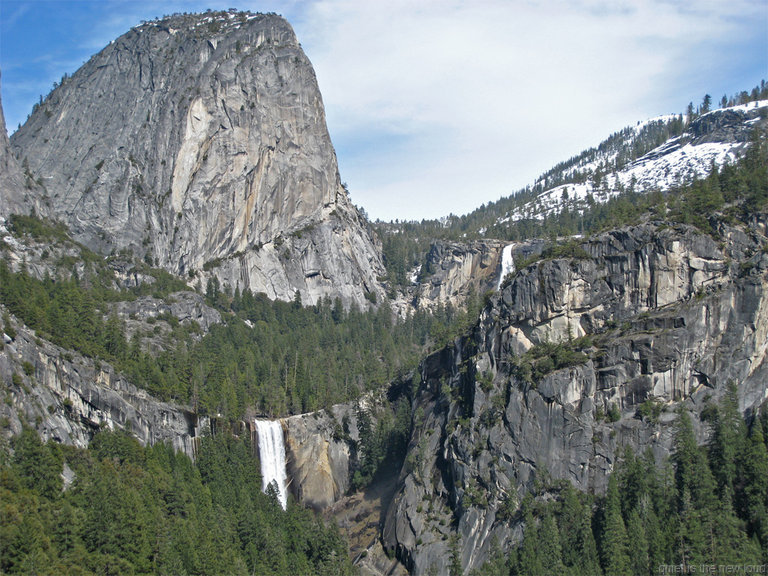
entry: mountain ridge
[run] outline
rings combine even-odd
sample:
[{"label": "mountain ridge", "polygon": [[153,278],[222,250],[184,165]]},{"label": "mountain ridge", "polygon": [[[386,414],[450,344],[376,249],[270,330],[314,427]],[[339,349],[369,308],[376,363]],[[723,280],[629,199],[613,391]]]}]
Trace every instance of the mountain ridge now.
[{"label": "mountain ridge", "polygon": [[314,72],[287,21],[275,15],[228,12],[195,16],[177,15],[139,25],[108,45],[51,92],[10,140],[15,154],[45,186],[35,205],[38,214],[63,220],[78,241],[105,255],[126,249],[153,264],[203,283],[216,276],[220,285],[266,293],[271,297],[290,301],[298,290],[305,302],[313,303],[326,295],[363,307],[382,293],[376,279],[381,267],[374,239],[342,186]]},{"label": "mountain ridge", "polygon": [[[597,154],[587,162],[579,161],[568,168],[564,183],[551,186],[545,177],[535,182],[534,187],[542,189],[535,199],[511,212],[505,217],[511,221],[532,218],[540,220],[557,214],[567,208],[572,211],[582,211],[591,202],[603,203],[626,188],[640,192],[663,191],[708,175],[714,165],[720,167],[727,163],[733,163],[749,142],[749,129],[766,120],[768,100],[760,100],[751,103],[711,111],[684,124],[681,117],[667,116],[655,118],[626,129],[618,134],[631,131],[627,141],[630,146],[634,145],[634,137],[640,137],[649,126],[656,125],[663,130],[667,129],[672,136],[664,142],[633,160],[616,158],[621,152],[601,153],[603,144],[594,150]],[[499,224],[509,220],[500,219]]]},{"label": "mountain ridge", "polygon": [[[601,142],[557,164],[537,178],[531,185],[499,200],[488,202],[466,215],[448,215],[438,220],[421,220],[427,229],[443,238],[454,240],[483,238],[496,239],[519,239],[509,225],[513,215],[515,223],[525,219],[540,220],[542,215],[556,215],[565,206],[578,210],[584,210],[586,193],[581,193],[581,204],[571,206],[561,198],[564,187],[585,189],[585,182],[595,196],[594,200],[600,203],[597,192],[601,191],[602,201],[630,188],[632,174],[619,174],[630,164],[639,163],[642,157],[663,157],[665,145],[670,145],[671,141],[683,136],[683,143],[706,144],[721,143],[723,148],[719,152],[703,154],[692,169],[663,186],[654,186],[652,181],[642,189],[668,189],[671,183],[678,185],[690,183],[692,179],[705,177],[711,169],[713,159],[719,167],[725,160],[732,163],[745,148],[751,128],[765,124],[766,108],[768,104],[768,88],[764,83],[752,90],[752,97],[746,91],[726,102],[724,106],[701,113],[689,111],[690,116],[681,114],[667,114],[637,122],[616,132]],[[420,223],[407,221],[386,223],[378,221],[377,225],[384,235],[391,228],[395,229]],[[550,211],[536,205],[542,203],[544,195],[552,195]],[[687,154],[688,159],[696,160],[696,155]]]}]

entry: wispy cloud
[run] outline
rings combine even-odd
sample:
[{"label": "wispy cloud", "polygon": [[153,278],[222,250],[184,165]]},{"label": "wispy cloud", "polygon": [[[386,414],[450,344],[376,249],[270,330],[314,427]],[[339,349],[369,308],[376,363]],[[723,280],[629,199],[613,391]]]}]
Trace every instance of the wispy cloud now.
[{"label": "wispy cloud", "polygon": [[5,23],[6,26],[15,26],[31,8],[28,4],[21,4],[6,2],[0,2],[0,15]]},{"label": "wispy cloud", "polygon": [[[764,2],[696,2],[630,2],[584,1],[580,2],[434,1],[414,3],[401,0],[368,3],[345,0],[320,0],[309,5],[295,26],[315,66],[328,111],[329,125],[354,196],[375,218],[435,216],[468,211],[483,202],[510,193],[528,183],[542,171],[630,123],[656,114],[681,111],[684,99],[722,85],[723,71],[744,51],[743,42],[752,34],[753,50],[765,53],[765,29],[754,22],[767,16]],[[392,134],[400,135],[400,152],[384,149]],[[754,68],[750,81],[759,80],[765,65]],[[358,133],[369,133],[361,151]]]},{"label": "wispy cloud", "polygon": [[[244,0],[238,8],[282,13],[288,18],[315,67],[326,108],[330,132],[338,154],[342,179],[349,183],[354,201],[376,218],[418,218],[463,213],[531,183],[538,174],[624,126],[658,114],[681,111],[688,99],[697,100],[707,91],[716,97],[750,87],[768,73],[767,5],[764,0],[678,0],[575,0],[567,1],[503,0],[419,0],[362,1],[358,0]],[[146,0],[110,0],[103,2],[57,2],[61,5],[92,7],[70,15],[83,23],[48,49],[53,61],[83,60],[140,21],[170,13],[229,8],[229,0],[172,0],[162,3]],[[63,41],[79,46],[76,55],[60,52]],[[33,59],[34,55],[3,55],[2,66],[21,57]],[[30,15],[19,10],[19,25]]]}]

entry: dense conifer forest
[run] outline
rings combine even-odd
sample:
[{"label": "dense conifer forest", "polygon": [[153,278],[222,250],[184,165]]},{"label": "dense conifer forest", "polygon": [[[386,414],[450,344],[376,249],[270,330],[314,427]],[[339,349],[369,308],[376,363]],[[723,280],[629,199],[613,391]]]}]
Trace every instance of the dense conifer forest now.
[{"label": "dense conifer forest", "polygon": [[[238,438],[226,433],[202,438],[196,462],[165,444],[145,448],[125,432],[99,431],[87,450],[41,442],[35,430],[27,429],[13,441],[14,456],[0,455],[0,572],[4,574],[77,575],[185,574],[274,575],[317,574],[337,576],[353,573],[345,542],[334,524],[327,525],[312,512],[291,501],[284,512],[273,493],[262,494],[258,462],[248,438]],[[65,465],[75,479],[65,486],[61,473]]]},{"label": "dense conifer forest", "polygon": [[[174,292],[190,288],[165,272],[140,265],[141,269],[155,278],[153,282],[122,290],[115,288],[110,268],[81,246],[87,265],[84,273],[78,274],[73,263],[65,259],[58,263],[59,276],[36,279],[25,268],[13,273],[5,262],[0,262],[0,303],[43,338],[97,360],[109,362],[136,384],[159,398],[192,404],[199,413],[241,418],[248,407],[258,413],[276,416],[307,412],[352,399],[391,381],[396,375],[412,369],[426,350],[443,344],[478,311],[457,311],[443,307],[431,313],[419,311],[397,320],[386,302],[371,312],[344,308],[339,300],[326,299],[313,306],[303,306],[298,298],[290,303],[269,300],[264,294],[222,290],[214,280],[208,283],[205,293],[206,303],[222,312],[223,324],[214,325],[204,337],[193,323],[182,324],[170,314],[152,320],[143,330],[128,334],[125,321],[109,310],[113,303],[149,295],[172,302]],[[10,225],[16,235],[30,234],[40,241],[64,233],[54,225],[29,216],[11,216]],[[164,333],[162,351],[149,351],[143,342]],[[5,331],[12,330],[10,318],[4,319]]]}]

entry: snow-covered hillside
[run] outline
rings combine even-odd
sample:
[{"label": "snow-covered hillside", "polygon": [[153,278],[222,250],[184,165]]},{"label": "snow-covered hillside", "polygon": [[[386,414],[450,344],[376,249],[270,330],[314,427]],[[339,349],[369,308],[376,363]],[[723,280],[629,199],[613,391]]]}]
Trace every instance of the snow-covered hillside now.
[{"label": "snow-covered hillside", "polygon": [[768,100],[759,100],[748,104],[715,110],[700,116],[688,124],[683,132],[634,160],[628,153],[649,130],[663,128],[675,122],[682,123],[682,117],[672,115],[653,118],[618,133],[595,149],[591,149],[561,166],[558,171],[551,171],[533,186],[542,190],[535,198],[519,206],[497,221],[501,224],[527,219],[540,220],[563,210],[580,211],[592,203],[603,202],[625,190],[632,189],[638,192],[664,191],[710,173],[713,164],[719,166],[734,161],[748,143],[751,129],[756,123],[768,121]]}]

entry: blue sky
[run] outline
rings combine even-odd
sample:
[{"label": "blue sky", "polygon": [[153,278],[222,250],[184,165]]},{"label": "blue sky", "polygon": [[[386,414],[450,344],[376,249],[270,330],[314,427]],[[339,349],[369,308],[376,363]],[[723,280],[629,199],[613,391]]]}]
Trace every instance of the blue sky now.
[{"label": "blue sky", "polygon": [[282,14],[291,22],[316,71],[343,180],[348,183],[353,201],[375,219],[420,219],[463,213],[529,185],[540,173],[628,125],[661,114],[682,112],[689,101],[698,104],[707,92],[715,101],[768,79],[768,2],[764,0],[580,0],[539,2],[535,0],[308,0],[304,1],[90,0],[0,0],[0,65],[5,116],[10,132],[25,120],[39,96],[47,94],[64,73],[72,74],[86,59],[134,25],[165,14],[234,8]]}]

